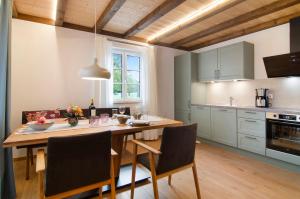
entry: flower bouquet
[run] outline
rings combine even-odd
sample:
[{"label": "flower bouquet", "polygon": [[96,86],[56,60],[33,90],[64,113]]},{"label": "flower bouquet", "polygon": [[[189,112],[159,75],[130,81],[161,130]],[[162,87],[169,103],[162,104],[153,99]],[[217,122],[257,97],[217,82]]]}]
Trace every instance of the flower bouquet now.
[{"label": "flower bouquet", "polygon": [[67,108],[67,112],[63,115],[67,118],[69,124],[72,126],[76,126],[78,123],[78,119],[81,117],[83,117],[83,113],[82,109],[78,106],[77,106],[72,105]]}]

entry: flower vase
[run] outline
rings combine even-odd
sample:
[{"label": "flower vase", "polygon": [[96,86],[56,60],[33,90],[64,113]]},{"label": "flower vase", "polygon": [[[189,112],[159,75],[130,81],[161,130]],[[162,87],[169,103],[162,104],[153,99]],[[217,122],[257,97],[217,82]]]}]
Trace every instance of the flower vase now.
[{"label": "flower vase", "polygon": [[68,123],[71,124],[69,125],[73,127],[78,125],[78,118],[74,117],[70,117],[69,119],[68,117]]}]

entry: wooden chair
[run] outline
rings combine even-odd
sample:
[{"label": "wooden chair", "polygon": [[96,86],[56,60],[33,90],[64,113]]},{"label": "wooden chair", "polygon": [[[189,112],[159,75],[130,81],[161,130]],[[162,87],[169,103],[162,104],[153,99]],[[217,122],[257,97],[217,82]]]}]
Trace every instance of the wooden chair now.
[{"label": "wooden chair", "polygon": [[[135,198],[134,197],[136,166],[137,162],[140,163],[151,171],[153,187],[155,199],[159,198],[158,192],[157,181],[159,179],[168,176],[168,184],[171,185],[171,175],[180,171],[190,168],[192,168],[193,172],[194,180],[196,189],[197,197],[199,199],[201,198],[199,184],[198,182],[196,165],[194,160],[195,152],[196,138],[197,124],[193,124],[191,125],[175,127],[168,127],[164,129],[162,137],[162,141],[160,150],[157,150],[147,145],[136,140],[133,140],[133,163],[132,174],[131,195],[131,199]],[[138,146],[146,149],[148,153],[137,156],[137,152]]]},{"label": "wooden chair", "polygon": [[[114,165],[113,156],[117,155],[111,148],[111,131],[98,133],[86,135],[49,138],[48,142],[47,159],[47,168],[45,171],[45,155],[43,149],[38,150],[37,157],[36,172],[38,173],[39,185],[39,191],[40,189],[39,198],[42,199],[56,199],[69,197],[83,192],[95,189],[99,189],[99,198],[102,198],[102,187],[106,185],[111,185],[111,198],[115,199],[115,188]],[[46,176],[44,184],[44,171]]]}]

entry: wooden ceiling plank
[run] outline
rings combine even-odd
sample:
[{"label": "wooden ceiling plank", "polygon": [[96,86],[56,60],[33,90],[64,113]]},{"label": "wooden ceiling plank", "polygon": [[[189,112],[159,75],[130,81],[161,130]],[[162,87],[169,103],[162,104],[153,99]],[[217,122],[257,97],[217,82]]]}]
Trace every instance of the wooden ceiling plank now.
[{"label": "wooden ceiling plank", "polygon": [[159,43],[159,40],[163,40],[162,39],[173,35],[196,24],[199,23],[204,20],[214,16],[231,8],[241,3],[247,1],[245,0],[235,0],[224,6],[221,6],[221,7],[217,9],[212,11],[213,12],[207,12],[209,13],[205,14],[199,18],[188,23],[181,25],[177,28],[168,32],[167,33],[160,36],[155,39],[152,43]]},{"label": "wooden ceiling plank", "polygon": [[179,46],[193,41],[206,36],[219,32],[225,29],[227,29],[258,18],[275,12],[292,6],[300,3],[300,1],[298,0],[279,0],[275,2],[257,9],[241,15],[235,18],[221,23],[215,26],[202,31],[196,33],[182,39],[176,41],[171,44],[174,46]]},{"label": "wooden ceiling plank", "polygon": [[174,9],[182,3],[186,1],[184,0],[166,0],[160,5],[150,13],[142,19],[132,27],[125,33],[125,38],[127,38],[136,34],[144,29],[163,16],[169,12]]},{"label": "wooden ceiling plank", "polygon": [[220,37],[194,45],[186,48],[190,51],[192,51],[205,47],[218,43],[232,39],[239,37],[256,32],[264,30],[270,28],[287,23],[288,23],[290,19],[300,16],[300,13],[295,13],[293,14],[292,14],[277,18],[277,19],[272,20],[247,28],[241,30],[233,33],[228,34],[224,36]]},{"label": "wooden ceiling plank", "polygon": [[101,15],[98,19],[96,23],[96,26],[97,30],[102,30],[104,27],[116,13],[122,6],[125,2],[127,0],[111,0],[110,2]]},{"label": "wooden ceiling plank", "polygon": [[58,0],[57,5],[56,19],[55,24],[57,26],[62,26],[64,21],[65,12],[66,8],[66,5],[68,0]]}]

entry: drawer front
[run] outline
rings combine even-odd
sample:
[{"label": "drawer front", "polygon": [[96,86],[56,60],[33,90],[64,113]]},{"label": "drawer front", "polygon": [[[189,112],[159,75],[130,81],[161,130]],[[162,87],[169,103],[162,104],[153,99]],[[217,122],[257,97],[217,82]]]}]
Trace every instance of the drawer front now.
[{"label": "drawer front", "polygon": [[265,121],[252,119],[242,118],[238,118],[238,131],[239,133],[243,133],[249,135],[256,136],[264,138],[266,137],[266,132]]},{"label": "drawer front", "polygon": [[265,155],[265,148],[266,142],[265,138],[260,138],[258,137],[241,134],[239,132],[238,137],[238,148],[246,150],[251,152],[256,153],[263,155]]},{"label": "drawer front", "polygon": [[265,120],[265,112],[254,111],[250,110],[245,110],[239,109],[238,112],[238,117],[247,118],[255,119],[260,120]]}]

